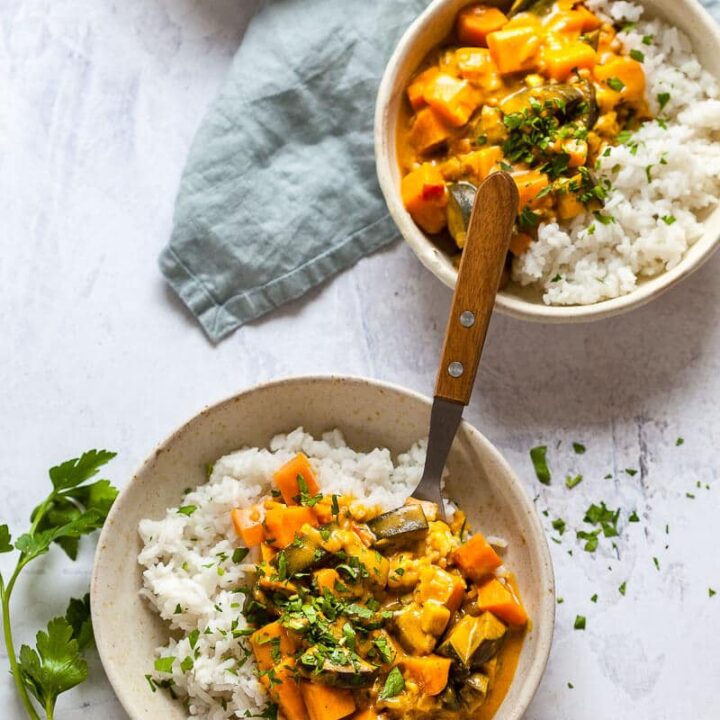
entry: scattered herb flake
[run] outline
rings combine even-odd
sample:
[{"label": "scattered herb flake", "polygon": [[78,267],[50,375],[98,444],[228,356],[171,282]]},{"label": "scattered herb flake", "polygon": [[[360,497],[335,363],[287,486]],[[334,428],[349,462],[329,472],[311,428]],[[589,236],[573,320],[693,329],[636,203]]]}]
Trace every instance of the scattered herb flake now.
[{"label": "scattered herb flake", "polygon": [[630,57],[634,60],[640,63],[643,63],[645,58],[644,53],[636,49],[631,49],[629,53]]},{"label": "scattered herb flake", "polygon": [[634,509],[631,514],[630,514],[628,518],[628,522],[632,522],[635,523],[640,521],[640,519],[636,511]]},{"label": "scattered herb flake", "polygon": [[573,489],[582,482],[583,476],[579,474],[573,477],[569,475],[566,477],[565,484],[568,489]]},{"label": "scattered herb flake", "polygon": [[577,442],[573,442],[572,445],[573,449],[576,454],[584,454],[586,451],[586,446],[581,443]]},{"label": "scattered herb flake", "polygon": [[619,587],[618,589],[620,594],[624,596],[626,595],[627,582],[625,580]]},{"label": "scattered herb flake", "polygon": [[249,552],[249,548],[239,547],[234,549],[232,556],[232,561],[237,564],[243,561],[247,556]]},{"label": "scattered herb flake", "polygon": [[[677,221],[676,220],[675,216],[671,215],[664,215],[661,219],[665,224],[669,226],[675,223]],[[681,443],[678,444],[682,444],[682,441]]]},{"label": "scattered herb flake", "polygon": [[384,686],[379,695],[379,699],[384,700],[394,697],[401,693],[404,690],[405,686],[403,675],[398,667],[394,667],[387,676]]},{"label": "scattered herb flake", "polygon": [[653,557],[653,562],[655,566],[658,571],[660,570],[660,565],[659,561],[657,557]]},{"label": "scattered herb flake", "polygon": [[563,535],[566,529],[566,523],[564,519],[559,518],[552,521],[552,527],[561,535]]},{"label": "scattered herb flake", "polygon": [[172,669],[175,658],[174,656],[167,656],[165,657],[161,657],[156,659],[154,665],[155,670],[159,672],[170,673],[172,672]]},{"label": "scattered herb flake", "polygon": [[574,626],[574,630],[586,630],[586,618],[578,614],[575,619]]},{"label": "scattered herb flake", "polygon": [[680,437],[678,437],[675,442],[676,447],[677,446],[680,446],[684,444],[684,438]]},{"label": "scattered herb flake", "polygon": [[714,597],[717,593],[717,591],[712,588],[708,588],[708,594],[710,598]]},{"label": "scattered herb flake", "polygon": [[178,514],[182,514],[187,516],[191,516],[198,508],[194,505],[185,505],[187,506],[182,506],[177,509]]},{"label": "scattered herb flake", "polygon": [[551,482],[551,474],[547,464],[547,460],[546,456],[547,452],[547,446],[538,446],[530,449],[530,455],[538,481],[545,485],[549,485]]},{"label": "scattered herb flake", "polygon": [[598,598],[598,594],[596,593],[592,595],[590,599],[592,603],[597,603]]},{"label": "scattered herb flake", "polygon": [[637,469],[631,468],[626,468],[625,471],[629,476],[634,477],[638,473]]},{"label": "scattered herb flake", "polygon": [[661,113],[669,101],[671,97],[670,93],[664,92],[657,94],[657,98],[659,105],[659,109]]}]

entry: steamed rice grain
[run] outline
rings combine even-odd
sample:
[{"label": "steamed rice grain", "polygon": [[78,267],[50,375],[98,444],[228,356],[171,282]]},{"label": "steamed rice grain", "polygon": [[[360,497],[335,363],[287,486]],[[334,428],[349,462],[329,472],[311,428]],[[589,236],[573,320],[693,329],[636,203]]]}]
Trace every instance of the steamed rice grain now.
[{"label": "steamed rice grain", "polygon": [[161,520],[144,519],[138,526],[143,545],[138,561],[144,568],[142,594],[168,625],[172,635],[168,644],[157,649],[157,658],[171,658],[171,671],[167,673],[148,668],[153,684],[172,682],[172,691],[184,702],[189,716],[212,720],[222,720],[259,715],[267,705],[267,694],[254,673],[255,665],[245,643],[246,620],[242,614],[243,594],[234,590],[248,584],[249,573],[253,572],[257,549],[248,554],[246,565],[233,560],[233,551],[241,544],[232,526],[230,510],[251,505],[270,492],[273,472],[302,450],[311,460],[323,492],[354,496],[360,504],[385,510],[401,505],[419,482],[425,458],[424,442],[418,442],[394,461],[388,449],[376,449],[363,454],[348,447],[338,429],[316,439],[300,429],[272,438],[269,449],[245,448],[217,460],[207,483],[186,494],[180,506],[168,509]]}]

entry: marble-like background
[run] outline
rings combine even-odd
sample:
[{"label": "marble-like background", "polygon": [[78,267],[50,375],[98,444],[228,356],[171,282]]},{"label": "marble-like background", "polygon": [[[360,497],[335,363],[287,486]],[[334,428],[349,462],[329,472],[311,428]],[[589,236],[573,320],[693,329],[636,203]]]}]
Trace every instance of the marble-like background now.
[{"label": "marble-like background", "polygon": [[[108,473],[121,486],[157,441],[208,403],[262,380],[301,373],[348,373],[374,376],[429,393],[451,294],[427,274],[402,243],[377,254],[308,296],[213,347],[159,277],[155,259],[169,232],[174,195],[192,136],[240,41],[252,3],[227,0],[4,0],[0,4],[0,492],[0,518],[21,532],[31,508],[47,491],[46,467],[91,447],[108,447],[119,452]],[[709,598],[708,587],[720,588],[718,446],[720,442],[720,281],[720,255],[689,280],[648,307],[624,317],[585,326],[556,327],[527,324],[499,316],[493,322],[475,396],[467,415],[505,454],[541,508],[578,524],[588,503],[601,500],[640,513],[641,523],[624,527],[617,557],[603,550],[593,556],[579,550],[571,533],[551,546],[563,605],[558,605],[556,638],[547,674],[527,716],[529,720],[624,718],[709,720],[720,717],[720,596]],[[75,564],[55,552],[35,564],[19,585],[14,607],[18,641],[23,641],[87,587],[93,553],[87,545]],[[61,699],[56,720],[126,719],[94,656],[91,681]],[[556,485],[540,489],[533,475],[527,449],[539,443],[549,444]],[[21,718],[9,676],[0,672],[0,716]],[[566,472],[582,472],[585,481],[571,492],[561,482]],[[577,613],[588,616],[586,632],[571,629]],[[569,446],[575,439],[588,445],[585,456],[575,456]],[[627,466],[640,469],[635,477],[621,471]],[[625,598],[616,588],[628,580]]]}]

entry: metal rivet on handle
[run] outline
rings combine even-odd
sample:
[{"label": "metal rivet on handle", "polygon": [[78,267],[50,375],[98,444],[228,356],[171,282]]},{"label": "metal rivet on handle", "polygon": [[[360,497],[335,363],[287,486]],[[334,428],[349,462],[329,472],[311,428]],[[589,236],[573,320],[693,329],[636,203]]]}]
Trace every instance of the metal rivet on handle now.
[{"label": "metal rivet on handle", "polygon": [[463,364],[457,361],[452,361],[448,366],[448,372],[450,376],[454,378],[458,378],[462,376],[464,369]]},{"label": "metal rivet on handle", "polygon": [[469,328],[473,326],[475,322],[475,315],[471,311],[467,310],[461,313],[459,319],[462,326],[466,328]]}]

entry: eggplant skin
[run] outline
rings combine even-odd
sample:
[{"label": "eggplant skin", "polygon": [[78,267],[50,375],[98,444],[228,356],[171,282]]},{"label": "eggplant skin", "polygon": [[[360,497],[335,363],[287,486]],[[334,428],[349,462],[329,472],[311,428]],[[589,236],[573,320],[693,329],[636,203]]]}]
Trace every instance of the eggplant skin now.
[{"label": "eggplant skin", "polygon": [[460,181],[450,185],[448,189],[447,222],[449,232],[460,249],[464,246],[477,190],[475,185],[466,181]]},{"label": "eggplant skin", "polygon": [[354,689],[372,687],[379,674],[379,668],[359,658],[345,664],[334,663],[329,658],[321,658],[312,648],[299,658],[298,667],[303,674],[314,682],[333,687]]},{"label": "eggplant skin", "polygon": [[548,13],[554,4],[556,0],[514,0],[507,14],[510,18],[522,12],[530,12],[537,15],[542,15]]},{"label": "eggplant skin", "polygon": [[468,671],[477,668],[499,653],[506,633],[506,626],[490,612],[485,612],[479,616],[466,615],[453,627],[442,644],[438,649],[438,654],[451,658]]},{"label": "eggplant skin", "polygon": [[410,504],[387,512],[376,517],[366,524],[375,537],[374,546],[379,549],[417,541],[423,539],[427,533],[429,528],[427,519],[421,506],[417,504]]}]

